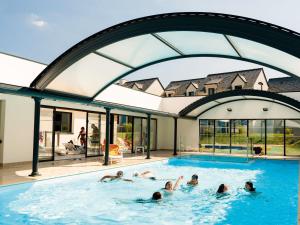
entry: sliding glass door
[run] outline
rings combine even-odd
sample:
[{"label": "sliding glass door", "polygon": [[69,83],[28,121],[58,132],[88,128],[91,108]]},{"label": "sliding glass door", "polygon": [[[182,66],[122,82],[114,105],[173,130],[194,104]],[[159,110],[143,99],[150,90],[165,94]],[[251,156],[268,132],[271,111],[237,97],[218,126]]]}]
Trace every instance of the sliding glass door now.
[{"label": "sliding glass door", "polygon": [[286,146],[286,155],[293,156],[299,156],[300,154],[300,120],[286,120],[285,122],[286,142],[285,140]]},{"label": "sliding glass door", "polygon": [[267,120],[267,155],[284,155],[284,120]]},{"label": "sliding glass door", "polygon": [[247,120],[231,120],[231,153],[244,154],[248,153],[247,152],[248,143],[247,130]]},{"label": "sliding glass door", "polygon": [[230,120],[215,120],[215,152],[220,153],[230,153]]},{"label": "sliding glass door", "polygon": [[101,137],[100,136],[101,118],[101,114],[97,113],[88,113],[88,123],[87,128],[88,132],[87,137],[87,156],[97,156],[102,154],[101,149],[101,145],[100,141]]},{"label": "sliding glass door", "polygon": [[40,117],[40,123],[39,142],[39,159],[40,161],[53,160],[53,145],[52,147],[53,141],[53,109],[49,108],[41,108]]},{"label": "sliding glass door", "polygon": [[200,120],[199,125],[200,134],[199,137],[200,151],[209,152],[213,152],[214,150],[214,120]]}]

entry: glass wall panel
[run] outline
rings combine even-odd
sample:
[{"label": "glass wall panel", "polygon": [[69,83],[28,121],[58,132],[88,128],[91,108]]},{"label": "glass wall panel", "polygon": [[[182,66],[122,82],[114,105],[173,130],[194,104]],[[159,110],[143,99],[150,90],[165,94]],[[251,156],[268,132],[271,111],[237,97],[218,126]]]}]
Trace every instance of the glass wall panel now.
[{"label": "glass wall panel", "polygon": [[247,132],[247,120],[231,120],[231,153],[244,154],[248,153],[247,152],[247,145],[248,141]]},{"label": "glass wall panel", "polygon": [[[87,114],[86,112],[78,111],[67,110],[57,109],[57,111],[54,111],[55,137],[55,160],[71,159],[85,157],[86,145],[86,118]],[[66,118],[61,120],[61,117]],[[68,129],[71,127],[71,130]]]},{"label": "glass wall panel", "polygon": [[286,130],[285,128],[286,134],[286,155],[294,155],[299,156],[300,154],[300,120],[286,120]]},{"label": "glass wall panel", "polygon": [[[144,146],[145,150],[147,150],[147,136],[148,138],[147,131],[147,119],[143,118],[142,121],[142,129],[141,133],[142,133],[141,139],[142,138],[141,146]],[[151,126],[150,127],[151,129]]]},{"label": "glass wall panel", "polygon": [[40,121],[39,143],[39,159],[40,161],[47,160],[52,160],[53,158],[52,143],[53,123],[53,109],[43,108],[41,108]]},{"label": "glass wall panel", "polygon": [[220,153],[230,153],[230,121],[228,120],[215,120],[215,152]]},{"label": "glass wall panel", "polygon": [[105,151],[105,147],[106,133],[106,116],[105,114],[101,114],[101,118],[100,133],[100,138],[101,148],[102,152]]},{"label": "glass wall panel", "polygon": [[199,122],[200,138],[199,136],[200,151],[209,152],[213,152],[214,148],[214,120],[200,120]]},{"label": "glass wall panel", "polygon": [[87,156],[97,156],[102,154],[101,150],[100,137],[101,117],[101,115],[97,113],[88,113],[88,126],[87,145]]},{"label": "glass wall panel", "polygon": [[132,152],[133,143],[132,142],[133,135],[132,130],[133,116],[119,115],[117,117],[117,142],[116,142],[120,147],[123,152]]},{"label": "glass wall panel", "polygon": [[265,155],[265,120],[249,120],[249,138],[251,139],[253,146],[254,149],[260,149],[263,155],[264,153]]},{"label": "glass wall panel", "polygon": [[142,118],[139,118],[135,117],[134,120],[134,131],[133,135],[134,135],[133,141],[133,145],[134,151],[137,146],[141,146],[142,144]]},{"label": "glass wall panel", "polygon": [[267,155],[284,155],[284,121],[282,120],[267,120]]},{"label": "glass wall panel", "polygon": [[151,150],[155,150],[157,149],[157,145],[156,141],[157,139],[156,135],[157,131],[157,121],[156,119],[152,119],[151,122],[151,133],[150,140],[151,138],[150,143],[150,148]]}]

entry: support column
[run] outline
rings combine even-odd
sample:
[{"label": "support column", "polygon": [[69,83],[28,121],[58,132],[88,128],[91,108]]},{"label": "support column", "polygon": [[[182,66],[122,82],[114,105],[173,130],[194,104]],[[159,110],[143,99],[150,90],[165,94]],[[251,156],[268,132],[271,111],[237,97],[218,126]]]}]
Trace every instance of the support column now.
[{"label": "support column", "polygon": [[33,97],[35,103],[34,116],[34,128],[33,147],[33,152],[32,167],[32,171],[30,175],[28,176],[32,176],[32,177],[40,175],[38,171],[38,166],[39,148],[39,142],[40,134],[39,136],[40,128],[40,112],[41,98],[37,97]]},{"label": "support column", "polygon": [[105,148],[105,158],[104,165],[108,165],[109,159],[109,154],[110,138],[110,113],[111,109],[109,108],[105,108],[106,110],[106,131]]},{"label": "support column", "polygon": [[176,156],[177,154],[177,122],[178,118],[176,117],[174,117],[174,146],[173,155]]},{"label": "support column", "polygon": [[150,140],[151,132],[151,114],[147,114],[147,155],[146,159],[150,159],[150,142],[151,138]]}]

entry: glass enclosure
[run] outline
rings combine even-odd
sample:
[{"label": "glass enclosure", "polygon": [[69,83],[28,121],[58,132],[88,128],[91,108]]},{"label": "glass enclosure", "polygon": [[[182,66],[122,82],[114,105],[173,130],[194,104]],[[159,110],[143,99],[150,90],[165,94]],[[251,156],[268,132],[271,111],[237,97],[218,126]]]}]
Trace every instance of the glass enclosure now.
[{"label": "glass enclosure", "polygon": [[262,154],[265,154],[265,120],[249,120],[249,138],[252,143],[253,147],[254,148],[255,148],[262,152]]},{"label": "glass enclosure", "polygon": [[87,128],[88,132],[87,139],[87,156],[97,156],[102,154],[101,150],[100,138],[101,138],[100,134],[101,124],[101,114],[95,113],[88,113],[88,124]]},{"label": "glass enclosure", "polygon": [[267,120],[267,154],[270,155],[283,155],[284,153],[284,120]]},{"label": "glass enclosure", "polygon": [[132,132],[133,125],[132,127],[133,120],[133,116],[119,115],[116,117],[117,121],[117,142],[115,142],[119,145],[123,152],[132,152],[132,146],[133,148],[132,141],[133,137]]},{"label": "glass enclosure", "polygon": [[[105,149],[106,129],[106,114],[99,112],[90,112],[57,108],[53,107],[41,107],[39,145],[40,143],[39,156],[39,160],[44,161],[54,160],[73,159],[90,156],[97,156],[102,155]],[[123,115],[111,114],[110,127],[111,125],[110,142],[119,146],[123,153],[132,153],[135,146],[143,146],[146,151],[147,145],[147,120],[146,118]],[[152,150],[156,149],[157,143],[157,119],[151,119],[151,125],[150,148]]]},{"label": "glass enclosure", "polygon": [[248,141],[247,130],[247,120],[231,120],[231,152],[241,154],[241,153],[246,154],[247,152]]},{"label": "glass enclosure", "polygon": [[48,160],[52,160],[53,158],[53,150],[52,146],[53,140],[52,142],[53,118],[53,109],[49,108],[41,108],[40,115],[40,123],[39,142],[39,160],[41,161]]},{"label": "glass enclosure", "polygon": [[285,123],[286,142],[286,155],[295,155],[299,156],[300,154],[300,120],[286,120]]},{"label": "glass enclosure", "polygon": [[215,152],[220,153],[230,153],[230,121],[228,120],[215,120]]},{"label": "glass enclosure", "polygon": [[199,124],[200,124],[200,144],[199,142],[200,151],[211,152],[215,151],[214,150],[214,120],[200,120]]}]

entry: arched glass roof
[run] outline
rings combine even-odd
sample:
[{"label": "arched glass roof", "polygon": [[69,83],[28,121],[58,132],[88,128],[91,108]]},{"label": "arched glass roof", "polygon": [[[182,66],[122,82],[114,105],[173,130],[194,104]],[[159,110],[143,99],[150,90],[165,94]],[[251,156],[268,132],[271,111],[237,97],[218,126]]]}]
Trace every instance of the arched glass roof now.
[{"label": "arched glass roof", "polygon": [[246,89],[242,89],[240,90],[235,90],[222,92],[202,98],[194,102],[187,106],[179,112],[179,116],[186,117],[197,118],[205,113],[210,110],[221,105],[233,102],[240,101],[253,101],[251,100],[270,102],[284,106],[293,110],[300,113],[300,103],[296,100],[287,96],[286,96],[272,92],[256,90]]},{"label": "arched glass roof", "polygon": [[272,68],[292,76],[300,76],[300,34],[278,26],[253,19],[230,15],[209,13],[172,13],[158,15],[137,19],[120,24],[95,34],[79,43],[64,53],[53,62],[32,82],[31,87],[41,90],[45,90],[82,96],[93,99],[107,87],[122,77],[147,66],[173,59],[192,57],[215,57],[228,58],[252,62]]}]

